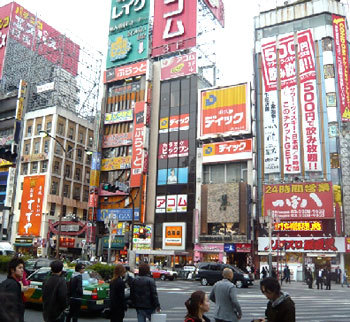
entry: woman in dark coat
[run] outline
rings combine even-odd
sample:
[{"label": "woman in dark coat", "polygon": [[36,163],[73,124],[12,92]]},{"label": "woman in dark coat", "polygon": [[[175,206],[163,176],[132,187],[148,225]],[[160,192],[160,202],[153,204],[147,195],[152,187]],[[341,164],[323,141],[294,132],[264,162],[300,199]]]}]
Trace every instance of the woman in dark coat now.
[{"label": "woman in dark coat", "polygon": [[125,298],[125,282],[123,281],[123,277],[126,271],[125,267],[121,264],[117,264],[114,270],[113,280],[110,283],[110,302],[111,318],[111,322],[122,322],[124,318],[126,309],[127,310]]},{"label": "woman in dark coat", "polygon": [[210,319],[203,314],[209,311],[209,300],[207,295],[202,291],[197,291],[193,293],[192,293],[190,298],[185,302],[185,306],[186,306],[188,312],[185,318],[185,322],[210,322]]}]

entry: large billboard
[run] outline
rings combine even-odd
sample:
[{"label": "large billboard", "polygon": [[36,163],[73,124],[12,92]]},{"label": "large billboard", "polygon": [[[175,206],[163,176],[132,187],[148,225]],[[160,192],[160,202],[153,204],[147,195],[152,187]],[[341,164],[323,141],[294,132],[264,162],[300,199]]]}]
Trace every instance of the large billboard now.
[{"label": "large billboard", "polygon": [[186,167],[184,168],[176,168],[162,169],[158,169],[158,172],[157,185],[163,185],[180,184],[184,184],[188,183],[188,168]]},{"label": "large billboard", "polygon": [[77,76],[80,50],[80,46],[75,43],[65,36],[50,26],[33,14],[17,3],[13,3],[10,31],[9,36],[29,49],[44,57],[51,62],[60,66],[74,76]]},{"label": "large billboard", "polygon": [[161,81],[181,77],[197,73],[197,60],[195,51],[190,53],[178,56],[174,56],[169,58],[161,59]]},{"label": "large billboard", "polygon": [[196,35],[197,13],[197,0],[161,0],[155,1],[154,12],[153,40],[152,47],[152,57],[168,54],[168,53],[196,46]]},{"label": "large billboard", "polygon": [[250,96],[248,83],[239,85],[221,88],[205,90],[201,91],[200,127],[200,136],[212,137],[211,136],[230,134],[234,135],[250,133],[251,128],[250,105]]},{"label": "large billboard", "polygon": [[2,76],[2,74],[4,62],[5,53],[7,41],[10,22],[11,13],[11,9],[12,3],[10,3],[0,8],[0,79]]},{"label": "large billboard", "polygon": [[186,223],[174,222],[172,223],[163,223],[163,239],[162,248],[164,249],[181,250],[185,250],[186,232]]},{"label": "large billboard", "polygon": [[41,175],[39,176],[28,176],[24,177],[20,216],[18,227],[18,234],[24,236],[40,236],[42,213],[42,208],[44,196],[45,179],[45,175]]},{"label": "large billboard", "polygon": [[346,21],[345,17],[337,16],[332,14],[333,25],[334,45],[335,47],[336,65],[338,77],[338,87],[340,102],[340,109],[342,121],[350,121],[350,85],[349,62],[349,53],[347,40],[347,36],[346,29],[347,31]]},{"label": "large billboard", "polygon": [[181,131],[185,131],[189,129],[189,114],[180,114],[182,115],[178,115],[167,117],[161,118],[160,120],[159,129],[159,133],[163,133]]},{"label": "large billboard", "polygon": [[333,191],[331,182],[313,182],[311,183],[294,183],[270,185],[264,185],[264,215],[267,216],[269,211],[271,211],[271,215],[275,218],[286,220],[314,219],[318,220],[323,219],[330,219],[334,218],[333,203]]},{"label": "large billboard", "polygon": [[110,69],[104,72],[104,83],[107,83],[115,81],[133,77],[142,75],[146,74],[148,66],[148,65],[147,61],[143,61],[125,66],[118,67]]}]

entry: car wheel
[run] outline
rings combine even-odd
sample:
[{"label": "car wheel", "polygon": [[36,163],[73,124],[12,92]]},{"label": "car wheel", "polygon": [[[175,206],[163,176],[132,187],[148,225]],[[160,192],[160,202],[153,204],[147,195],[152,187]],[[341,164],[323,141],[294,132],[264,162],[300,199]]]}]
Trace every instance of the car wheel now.
[{"label": "car wheel", "polygon": [[242,288],[243,286],[243,282],[239,280],[237,280],[236,283],[236,287],[238,288]]},{"label": "car wheel", "polygon": [[207,279],[205,278],[201,278],[201,285],[203,286],[207,286],[209,284]]},{"label": "car wheel", "polygon": [[160,278],[163,282],[166,278],[165,275],[161,275]]}]

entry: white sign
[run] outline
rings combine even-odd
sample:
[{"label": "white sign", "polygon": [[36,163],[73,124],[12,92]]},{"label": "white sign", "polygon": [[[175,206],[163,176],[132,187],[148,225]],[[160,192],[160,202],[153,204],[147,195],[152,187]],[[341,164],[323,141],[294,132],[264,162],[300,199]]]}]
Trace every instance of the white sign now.
[{"label": "white sign", "polygon": [[42,84],[44,85],[37,86],[37,93],[45,92],[46,91],[54,90],[54,82],[49,82],[51,83]]}]

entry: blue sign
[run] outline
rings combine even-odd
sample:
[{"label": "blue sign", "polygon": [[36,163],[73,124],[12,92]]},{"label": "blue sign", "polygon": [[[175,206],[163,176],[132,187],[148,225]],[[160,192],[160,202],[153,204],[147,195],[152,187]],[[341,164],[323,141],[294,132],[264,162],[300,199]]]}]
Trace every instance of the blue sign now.
[{"label": "blue sign", "polygon": [[101,168],[101,153],[97,152],[93,152],[92,157],[92,162],[91,169],[94,170],[100,170]]},{"label": "blue sign", "polygon": [[[121,209],[98,209],[97,212],[97,221],[104,221],[104,219],[109,217],[112,219],[118,219],[118,221],[132,221],[133,213],[133,212],[132,208],[125,208]],[[137,221],[140,219],[139,210],[139,208],[135,208],[134,211],[134,220]]]},{"label": "blue sign", "polygon": [[236,252],[236,245],[232,243],[228,244],[225,243],[224,246],[224,250],[227,254],[228,253]]}]

